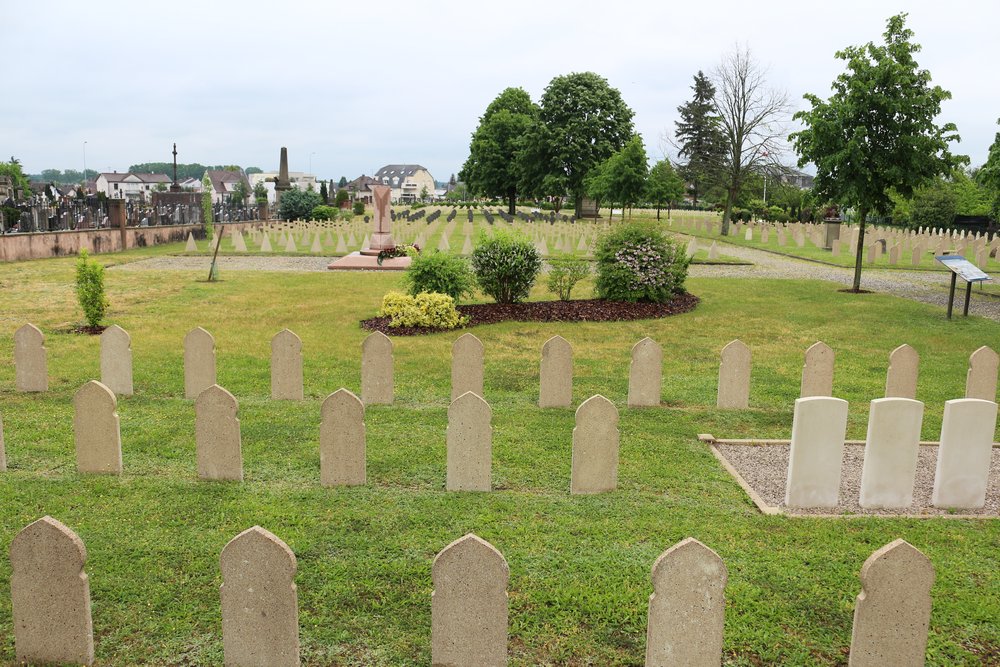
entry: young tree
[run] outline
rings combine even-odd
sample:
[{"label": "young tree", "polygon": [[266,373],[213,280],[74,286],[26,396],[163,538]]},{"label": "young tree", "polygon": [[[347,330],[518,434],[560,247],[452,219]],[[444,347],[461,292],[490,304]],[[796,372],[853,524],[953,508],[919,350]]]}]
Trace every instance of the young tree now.
[{"label": "young tree", "polygon": [[784,147],[782,142],[786,133],[785,127],[789,106],[786,93],[766,87],[764,70],[753,58],[748,48],[739,48],[725,56],[715,71],[716,94],[713,99],[713,112],[719,119],[719,127],[725,140],[720,175],[727,194],[721,233],[727,236],[733,206],[737,200],[744,182],[750,175],[761,171],[781,169],[778,161]]},{"label": "young tree", "polygon": [[247,197],[249,196],[249,189],[247,183],[242,180],[235,182],[233,187],[233,191],[231,196],[231,200],[238,203],[241,206],[245,205]]},{"label": "young tree", "polygon": [[329,203],[329,193],[326,181],[321,181],[320,189],[319,194],[322,199],[324,205]]},{"label": "young tree", "polygon": [[648,161],[641,137],[634,134],[627,144],[604,163],[602,170],[608,199],[612,202],[622,204],[622,219],[624,219],[626,207],[630,208],[639,202],[645,192],[648,175]]},{"label": "young tree", "polygon": [[1000,220],[1000,132],[998,132],[989,150],[987,161],[978,171],[976,177],[977,182],[989,190],[992,198],[992,214],[995,220]]},{"label": "young tree", "polygon": [[201,203],[202,211],[206,232],[210,236],[213,232],[213,207],[212,184],[207,172],[202,178],[202,194]]},{"label": "young tree", "polygon": [[911,41],[913,32],[905,28],[906,13],[889,18],[883,45],[852,46],[836,53],[837,58],[845,61],[847,70],[838,76],[832,86],[833,94],[826,102],[813,94],[804,95],[813,107],[795,115],[807,128],[791,135],[802,166],[811,161],[817,169],[814,187],[820,195],[855,208],[859,231],[853,289],[860,290],[865,224],[868,213],[888,211],[890,205],[890,187],[904,197],[912,197],[913,190],[938,175],[948,173],[959,161],[949,152],[948,144],[959,139],[954,124],[936,125],[935,118],[939,115],[942,102],[952,96],[939,86],[931,86],[930,72],[919,68],[913,56],[921,47]]},{"label": "young tree", "polygon": [[470,146],[470,154],[461,171],[461,178],[473,192],[492,197],[504,197],[508,203],[508,212],[513,215],[515,211],[519,176],[516,166],[522,143],[522,138],[535,122],[538,116],[538,107],[531,100],[527,92],[520,88],[507,88],[487,107],[472,138]]},{"label": "young tree", "polygon": [[708,186],[719,182],[719,173],[725,153],[725,139],[720,128],[720,119],[715,113],[713,102],[716,90],[710,79],[700,71],[694,77],[693,98],[677,109],[680,115],[680,120],[675,122],[676,129],[675,140],[679,157],[688,161],[680,167],[680,174],[691,186],[691,191],[694,203],[698,202],[698,196],[706,190]]},{"label": "young tree", "polygon": [[668,208],[668,220],[670,216],[671,210],[673,204],[681,199],[684,193],[685,182],[667,159],[656,163],[650,171],[647,183],[646,198],[656,205],[657,219],[660,220],[660,210],[665,204]]},{"label": "young tree", "polygon": [[591,71],[555,77],[542,95],[538,123],[526,134],[520,158],[522,179],[533,193],[560,196],[568,191],[575,201],[576,215],[580,215],[587,173],[625,145],[633,135],[633,112],[624,102],[619,91],[609,86],[607,80]]},{"label": "young tree", "polygon": [[268,196],[267,189],[263,182],[258,182],[254,187],[253,192],[255,200],[258,206],[260,206],[267,203]]}]

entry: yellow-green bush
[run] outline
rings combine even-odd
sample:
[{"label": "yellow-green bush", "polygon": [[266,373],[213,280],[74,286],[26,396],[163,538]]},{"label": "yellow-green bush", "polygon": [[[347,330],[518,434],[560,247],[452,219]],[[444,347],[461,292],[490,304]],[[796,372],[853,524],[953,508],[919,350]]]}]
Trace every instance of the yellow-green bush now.
[{"label": "yellow-green bush", "polygon": [[444,329],[452,329],[464,324],[468,320],[459,315],[453,298],[447,295],[430,292],[422,292],[414,296],[398,292],[389,292],[384,297],[380,315],[390,317],[390,327],[428,327]]}]

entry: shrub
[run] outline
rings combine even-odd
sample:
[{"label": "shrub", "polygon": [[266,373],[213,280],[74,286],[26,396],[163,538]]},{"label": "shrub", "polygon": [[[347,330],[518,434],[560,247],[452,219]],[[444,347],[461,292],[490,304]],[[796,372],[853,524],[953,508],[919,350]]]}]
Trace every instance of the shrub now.
[{"label": "shrub", "polygon": [[319,194],[313,191],[294,188],[282,193],[279,208],[279,215],[282,220],[307,220],[315,207],[322,205],[322,200]]},{"label": "shrub", "polygon": [[405,281],[410,295],[417,295],[423,292],[441,293],[450,296],[457,302],[473,293],[475,285],[475,278],[466,260],[458,256],[440,252],[416,254],[405,274]]},{"label": "shrub", "polygon": [[549,261],[550,267],[547,280],[547,287],[550,292],[558,294],[560,300],[566,301],[570,300],[572,290],[575,285],[590,274],[590,267],[588,261],[577,259],[556,259]]},{"label": "shrub", "polygon": [[343,221],[350,221],[353,219],[354,215],[353,211],[349,209],[340,209],[338,215],[339,219]]},{"label": "shrub", "polygon": [[313,208],[309,216],[311,220],[320,220],[327,221],[336,219],[338,212],[336,208],[326,205],[320,205]]},{"label": "shrub", "polygon": [[689,261],[683,248],[667,238],[658,227],[650,223],[635,222],[616,226],[599,239],[596,250],[597,274],[595,285],[598,296],[604,299],[619,301],[643,301],[660,303],[669,301],[675,293],[683,292]]},{"label": "shrub", "polygon": [[467,322],[467,318],[461,317],[456,308],[454,299],[448,295],[428,292],[423,292],[414,296],[398,292],[389,292],[384,297],[380,315],[390,317],[390,327],[428,327],[444,329],[453,329]]},{"label": "shrub", "polygon": [[335,199],[335,205],[339,208],[344,208],[349,200],[349,193],[343,189],[339,189],[336,194]]},{"label": "shrub", "polygon": [[95,261],[90,259],[86,250],[81,250],[76,267],[76,292],[86,320],[89,326],[97,328],[105,314],[109,303],[106,297],[104,283],[104,266]]},{"label": "shrub", "polygon": [[353,204],[353,213],[356,215],[364,215],[365,211],[365,206],[364,202],[360,200],[356,200]]},{"label": "shrub", "polygon": [[498,228],[492,237],[481,232],[471,257],[472,266],[480,289],[499,303],[516,303],[524,300],[529,294],[541,267],[541,258],[537,250],[528,238],[523,235]]}]

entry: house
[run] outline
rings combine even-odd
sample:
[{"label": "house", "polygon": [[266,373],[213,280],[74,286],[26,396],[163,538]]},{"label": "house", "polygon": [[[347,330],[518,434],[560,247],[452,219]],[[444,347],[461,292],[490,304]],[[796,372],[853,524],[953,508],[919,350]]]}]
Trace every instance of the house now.
[{"label": "house", "polygon": [[114,172],[99,174],[95,182],[95,192],[103,192],[108,198],[117,199],[137,199],[148,200],[152,192],[157,190],[161,184],[165,188],[171,184],[172,180],[166,174],[123,173]]},{"label": "house", "polygon": [[814,177],[806,173],[790,168],[786,168],[778,177],[781,182],[798,188],[802,190],[807,190],[813,188]]},{"label": "house", "polygon": [[363,174],[361,176],[347,183],[343,189],[349,192],[352,201],[361,201],[367,204],[373,204],[373,194],[370,186],[378,183],[375,179]]},{"label": "house", "polygon": [[392,190],[391,195],[392,200],[400,202],[411,202],[419,200],[423,196],[432,196],[435,191],[435,181],[427,169],[417,164],[397,164],[393,165],[387,165],[377,171],[374,177],[377,184],[389,186]]},{"label": "house", "polygon": [[252,194],[252,188],[245,174],[241,171],[219,170],[207,170],[205,174],[210,182],[213,203],[220,203],[231,200],[235,191],[237,184],[242,182],[245,192],[248,197]]},{"label": "house", "polygon": [[[251,191],[259,183],[263,183],[267,191],[268,203],[273,205],[276,201],[274,185],[280,173],[276,172],[261,172],[248,175]],[[297,187],[302,190],[307,190],[311,184],[314,191],[319,192],[319,185],[315,175],[302,172],[289,172],[289,181],[293,187]]]}]

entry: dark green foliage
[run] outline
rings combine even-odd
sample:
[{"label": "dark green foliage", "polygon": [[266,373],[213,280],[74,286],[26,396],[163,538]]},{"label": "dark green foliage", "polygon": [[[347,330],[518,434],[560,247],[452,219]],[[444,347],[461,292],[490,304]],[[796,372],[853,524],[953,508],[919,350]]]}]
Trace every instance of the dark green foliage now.
[{"label": "dark green foliage", "polygon": [[683,248],[667,238],[656,224],[644,222],[631,222],[613,227],[598,240],[596,252],[597,265],[596,290],[599,298],[617,301],[642,301],[660,303],[669,301],[675,293],[683,292],[689,261]]},{"label": "dark green foliage", "polygon": [[14,185],[14,187],[21,190],[24,197],[30,194],[30,185],[27,176],[23,173],[21,164],[19,160],[12,156],[9,162],[0,162],[0,176],[9,176]]},{"label": "dark green foliage", "polygon": [[333,220],[337,218],[339,212],[336,208],[326,205],[318,205],[311,210],[309,217],[310,220],[319,220],[324,221]]},{"label": "dark green foliage", "polygon": [[979,170],[977,174],[977,182],[988,189],[992,204],[992,214],[994,219],[1000,220],[1000,132],[998,132],[993,143],[990,148],[987,161]]},{"label": "dark green foliage", "polygon": [[497,228],[492,237],[481,233],[472,254],[471,261],[479,288],[498,303],[517,303],[527,298],[541,268],[541,258],[537,250],[528,238],[520,234]]},{"label": "dark green foliage", "polygon": [[364,202],[360,200],[356,200],[353,204],[352,208],[354,215],[364,215],[365,211],[365,206]]},{"label": "dark green foliage", "polygon": [[665,205],[670,207],[683,198],[684,190],[684,181],[668,160],[659,160],[650,171],[646,186],[645,198],[655,206],[657,213],[657,219],[659,219],[660,209]]},{"label": "dark green foliage", "polygon": [[345,176],[343,176],[339,179],[338,184],[338,189],[342,189],[346,187],[348,183],[348,181]]},{"label": "dark green foliage", "polygon": [[319,193],[322,200],[324,204],[329,204],[329,192],[326,181],[321,181]]},{"label": "dark green foliage", "polygon": [[579,259],[554,259],[549,261],[550,269],[547,275],[547,287],[550,292],[558,294],[560,300],[566,301],[570,300],[572,290],[577,283],[590,275],[590,265],[587,261]]},{"label": "dark green foliage", "polygon": [[339,208],[343,208],[346,203],[348,202],[350,197],[348,192],[344,189],[339,189],[336,194],[335,199],[335,205]]},{"label": "dark green foliage", "polygon": [[307,220],[316,207],[322,205],[322,200],[319,194],[313,191],[292,188],[282,194],[279,206],[279,217],[284,220]]},{"label": "dark green foliage", "polygon": [[449,295],[458,303],[464,297],[473,295],[475,285],[475,278],[466,259],[456,255],[435,251],[414,255],[405,275],[405,282],[409,293],[414,296],[422,292],[431,292]]},{"label": "dark green foliage", "polygon": [[622,214],[624,218],[624,209],[638,203],[644,194],[648,174],[646,153],[639,135],[634,135],[624,147],[592,170],[586,178],[586,188],[587,194],[599,201],[603,200],[609,204],[621,204]]},{"label": "dark green foliage", "polygon": [[98,326],[103,319],[109,304],[105,293],[104,280],[104,266],[89,258],[86,250],[80,250],[79,257],[76,267],[76,293],[88,325],[92,327]]},{"label": "dark green foliage", "polygon": [[262,205],[267,203],[268,199],[267,187],[262,182],[258,182],[254,187],[253,192],[257,205]]},{"label": "dark green foliage", "polygon": [[708,77],[701,70],[694,76],[693,99],[676,109],[680,115],[680,120],[675,122],[678,156],[687,161],[680,169],[681,176],[690,184],[693,199],[696,203],[699,197],[709,186],[718,183],[725,150],[725,139],[720,127],[720,117],[714,113],[713,100],[716,90]]},{"label": "dark green foliage", "polygon": [[953,223],[958,207],[958,198],[951,186],[942,179],[937,179],[926,187],[922,187],[914,192],[910,220],[911,226],[918,227],[924,226],[947,227]]}]

